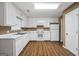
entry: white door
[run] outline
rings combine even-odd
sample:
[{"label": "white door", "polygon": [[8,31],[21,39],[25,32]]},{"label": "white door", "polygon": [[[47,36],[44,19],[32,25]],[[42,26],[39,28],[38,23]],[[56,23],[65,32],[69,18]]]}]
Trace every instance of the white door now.
[{"label": "white door", "polygon": [[50,24],[50,34],[51,36],[50,37],[51,41],[59,41],[59,24]]},{"label": "white door", "polygon": [[70,13],[69,13],[65,15],[65,40],[66,44],[65,45],[68,50],[72,51],[73,47],[73,43],[70,41],[73,41],[73,39],[70,39],[71,35],[71,23],[70,25],[71,21],[71,17]]},{"label": "white door", "polygon": [[78,50],[77,52],[78,44],[78,18],[77,13],[78,15],[78,9],[76,9],[72,11],[65,15],[65,45],[67,49],[76,55],[78,55]]}]

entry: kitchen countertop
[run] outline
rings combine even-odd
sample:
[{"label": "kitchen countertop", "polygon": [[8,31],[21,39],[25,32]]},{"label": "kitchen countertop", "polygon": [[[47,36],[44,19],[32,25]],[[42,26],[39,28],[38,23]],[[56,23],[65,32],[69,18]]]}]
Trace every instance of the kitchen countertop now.
[{"label": "kitchen countertop", "polygon": [[20,37],[26,34],[20,35],[16,35],[16,33],[9,33],[11,34],[6,34],[0,35],[0,40],[3,39],[15,39]]}]

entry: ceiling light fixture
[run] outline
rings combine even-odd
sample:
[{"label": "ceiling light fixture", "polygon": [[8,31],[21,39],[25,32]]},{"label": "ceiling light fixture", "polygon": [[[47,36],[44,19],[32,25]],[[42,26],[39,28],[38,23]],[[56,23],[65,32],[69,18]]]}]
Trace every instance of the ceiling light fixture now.
[{"label": "ceiling light fixture", "polygon": [[60,3],[34,3],[35,10],[36,9],[57,9],[59,7]]}]

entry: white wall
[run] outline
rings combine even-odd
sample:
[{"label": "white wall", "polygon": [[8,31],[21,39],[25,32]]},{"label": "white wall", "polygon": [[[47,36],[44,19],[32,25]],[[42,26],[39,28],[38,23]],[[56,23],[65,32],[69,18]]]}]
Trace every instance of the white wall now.
[{"label": "white wall", "polygon": [[58,23],[58,21],[59,23],[58,18],[29,18],[28,20],[27,27],[36,27],[38,25],[44,25],[45,27],[49,27],[49,23]]}]

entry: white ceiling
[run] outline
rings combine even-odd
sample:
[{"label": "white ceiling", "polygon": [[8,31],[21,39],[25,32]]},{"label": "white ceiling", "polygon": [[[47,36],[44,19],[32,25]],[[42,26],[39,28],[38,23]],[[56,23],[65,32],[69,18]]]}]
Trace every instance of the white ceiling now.
[{"label": "white ceiling", "polygon": [[[25,13],[26,13],[28,17],[36,17],[34,18],[41,17],[60,17],[62,14],[63,10],[64,10],[72,4],[74,2],[61,2],[60,6],[55,10],[36,10],[35,11],[33,2],[15,2],[14,4],[18,7]],[[28,9],[31,11],[27,12],[27,10]],[[56,2],[51,2],[54,3]],[[50,3],[49,1],[48,3]]]}]

